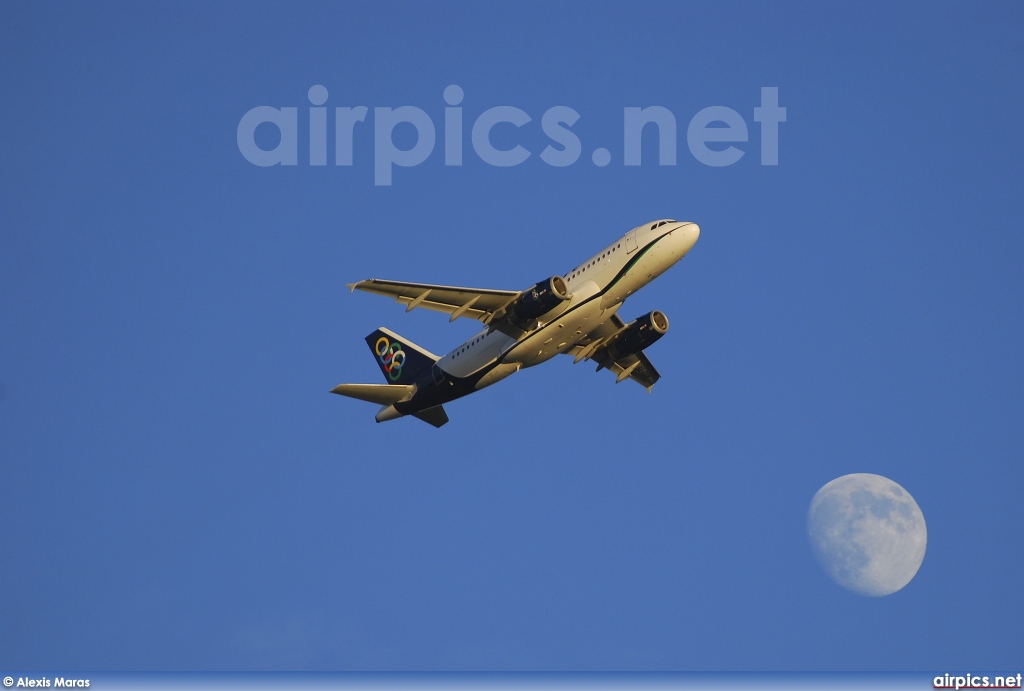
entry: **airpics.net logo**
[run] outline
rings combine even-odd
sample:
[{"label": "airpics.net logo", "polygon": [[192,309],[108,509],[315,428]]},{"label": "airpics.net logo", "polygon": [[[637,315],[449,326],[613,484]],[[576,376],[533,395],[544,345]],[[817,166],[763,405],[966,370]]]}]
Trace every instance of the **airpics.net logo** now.
[{"label": "airpics.net logo", "polygon": [[[473,153],[486,164],[497,167],[510,167],[522,164],[534,154],[520,143],[500,149],[492,141],[492,130],[513,128],[514,132],[534,121],[530,114],[516,106],[496,105],[476,114],[463,112],[464,89],[453,84],[444,89],[443,145],[445,166],[463,166],[465,132],[464,121],[475,115],[469,130]],[[395,167],[416,167],[429,159],[439,138],[433,119],[424,109],[408,105],[372,108],[374,185],[391,186]],[[300,159],[299,107],[256,106],[243,115],[237,126],[237,145],[243,157],[251,164],[262,167],[299,165]],[[686,128],[686,143],[694,160],[711,167],[731,166],[747,153],[739,146],[749,141],[748,123],[742,114],[732,108],[721,105],[705,107],[692,116]],[[658,140],[658,164],[665,167],[677,165],[677,120],[669,108],[655,106],[623,108],[623,166],[641,166],[643,132],[653,132]],[[557,168],[576,164],[583,154],[583,144],[572,128],[582,115],[570,106],[558,105],[548,108],[540,118],[541,131],[550,141],[538,154],[543,163]],[[753,108],[753,119],[760,133],[760,166],[778,166],[779,124],[786,121],[786,108],[778,106],[778,87],[761,87],[761,104]],[[333,110],[334,166],[354,166],[354,141],[369,127],[368,106],[335,106]],[[308,130],[308,157],[301,161],[311,166],[328,166],[329,92],[320,84],[309,87]],[[402,125],[413,127],[416,143],[402,149],[395,141],[395,129]],[[605,167],[612,163],[612,152],[600,146],[589,155],[594,166]],[[257,129],[277,131],[276,146],[264,149],[257,141]],[[276,137],[259,137],[266,146]]]}]

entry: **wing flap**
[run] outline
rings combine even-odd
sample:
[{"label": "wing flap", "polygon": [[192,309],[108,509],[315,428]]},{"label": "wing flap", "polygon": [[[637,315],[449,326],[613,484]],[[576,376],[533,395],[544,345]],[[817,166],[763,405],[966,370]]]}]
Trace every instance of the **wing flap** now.
[{"label": "wing flap", "polygon": [[396,302],[406,305],[408,311],[419,307],[452,315],[452,320],[463,316],[483,321],[490,315],[506,305],[519,294],[519,291],[512,291],[436,285],[375,279],[369,279],[348,285],[351,290],[358,290],[394,298]]}]

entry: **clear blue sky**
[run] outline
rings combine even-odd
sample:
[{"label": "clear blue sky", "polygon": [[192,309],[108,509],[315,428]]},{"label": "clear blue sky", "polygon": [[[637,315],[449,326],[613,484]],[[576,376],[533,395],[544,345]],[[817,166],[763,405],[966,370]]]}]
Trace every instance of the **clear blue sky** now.
[{"label": "clear blue sky", "polygon": [[[1024,4],[909,3],[869,11],[857,3],[554,4],[278,4],[240,3],[4,3],[0,8],[0,493],[0,666],[111,670],[831,670],[1022,671],[1024,643],[1024,424],[1024,147],[1017,133],[1024,108]],[[567,270],[635,225],[664,216],[698,222],[704,232],[690,256],[623,306],[627,320],[657,307],[669,315],[672,331],[648,352],[664,376],[652,393],[560,358],[447,407],[452,422],[440,431],[412,419],[375,425],[373,406],[327,393],[338,382],[381,381],[362,337],[381,324],[439,353],[473,333],[475,323],[403,308],[375,295],[349,295],[344,283],[370,277],[515,289]],[[850,472],[880,473],[905,486],[923,509],[930,534],[919,575],[897,595],[873,600],[842,591],[815,563],[805,532],[806,509],[817,488]],[[392,186],[374,185],[374,107],[420,107],[437,126],[437,145],[422,166],[395,169]],[[298,166],[257,167],[240,154],[235,131],[244,113],[257,106],[298,107]],[[308,89],[324,85],[330,108],[368,106],[355,134],[353,166],[309,166]],[[735,109],[750,130],[741,160],[725,168],[702,165],[686,147],[689,119],[711,105]],[[678,121],[677,164],[659,167],[654,128],[645,131],[642,166],[623,165],[623,108],[666,107]],[[494,129],[496,147],[524,146],[532,156],[518,167],[490,167],[472,152],[469,130],[479,113],[499,104],[522,108],[533,121]],[[581,159],[565,168],[543,163],[542,114],[557,104],[577,110]],[[776,86],[788,119],[779,126],[779,166],[760,166],[760,88]],[[464,165],[444,166],[444,90],[453,83],[463,88]],[[393,133],[404,149],[415,141],[408,124]],[[606,168],[590,160],[598,146],[612,153]]]}]

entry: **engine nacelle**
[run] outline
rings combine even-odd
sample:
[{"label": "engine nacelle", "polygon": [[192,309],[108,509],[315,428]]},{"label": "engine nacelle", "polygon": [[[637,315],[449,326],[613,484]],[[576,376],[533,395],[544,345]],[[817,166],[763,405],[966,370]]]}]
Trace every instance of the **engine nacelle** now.
[{"label": "engine nacelle", "polygon": [[638,318],[626,326],[625,329],[612,338],[606,347],[606,351],[611,361],[617,361],[622,358],[638,353],[651,345],[668,332],[669,322],[666,315],[657,309],[649,313]]},{"label": "engine nacelle", "polygon": [[568,289],[564,279],[557,275],[540,282],[517,297],[506,310],[509,321],[514,325],[519,326],[538,318],[552,311],[570,297]]}]

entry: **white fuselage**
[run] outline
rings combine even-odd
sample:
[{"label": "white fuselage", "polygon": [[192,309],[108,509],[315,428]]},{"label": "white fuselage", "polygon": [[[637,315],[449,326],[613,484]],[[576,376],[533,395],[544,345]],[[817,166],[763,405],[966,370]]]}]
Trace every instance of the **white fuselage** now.
[{"label": "white fuselage", "polygon": [[541,319],[536,328],[516,337],[492,328],[485,329],[442,357],[437,364],[445,374],[458,378],[469,377],[500,360],[476,385],[477,389],[490,385],[522,368],[539,364],[578,345],[589,333],[613,314],[627,298],[679,261],[696,243],[700,231],[697,224],[666,220],[650,223],[636,228],[564,275],[571,297]]}]

